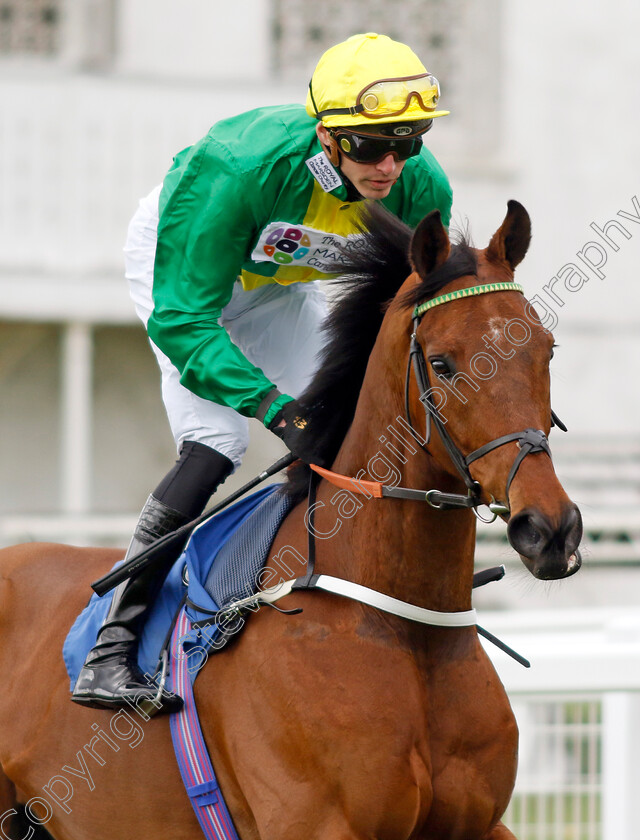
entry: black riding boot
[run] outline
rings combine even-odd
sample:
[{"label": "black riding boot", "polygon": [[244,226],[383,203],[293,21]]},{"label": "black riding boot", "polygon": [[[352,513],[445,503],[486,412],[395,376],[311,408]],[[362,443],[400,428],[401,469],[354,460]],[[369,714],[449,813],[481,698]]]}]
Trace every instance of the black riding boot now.
[{"label": "black riding boot", "polygon": [[[163,689],[160,693],[157,686],[143,674],[137,663],[138,638],[146,616],[175,560],[183,549],[183,543],[178,543],[160,554],[152,564],[136,576],[117,587],[108,615],[78,677],[72,698],[77,703],[99,708],[117,708],[135,706],[149,715],[180,710],[183,699]],[[157,539],[175,530],[201,513],[210,496],[231,472],[233,463],[223,455],[201,444],[189,442],[182,448],[180,460],[149,498],[142,512],[125,559],[135,556]],[[167,499],[180,504],[181,511],[167,504]]]}]

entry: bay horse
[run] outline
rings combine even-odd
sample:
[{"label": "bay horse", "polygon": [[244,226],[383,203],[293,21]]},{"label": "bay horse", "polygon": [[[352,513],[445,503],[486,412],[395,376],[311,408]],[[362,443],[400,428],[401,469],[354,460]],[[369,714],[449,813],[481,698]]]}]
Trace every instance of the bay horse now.
[{"label": "bay horse", "polygon": [[[475,504],[489,501],[507,523],[509,540],[536,579],[560,579],[579,568],[580,514],[557,480],[545,441],[551,425],[549,370],[553,341],[514,284],[513,273],[530,243],[530,221],[524,207],[511,200],[504,221],[484,251],[451,242],[436,210],[412,232],[395,219],[374,211],[348,270],[347,292],[332,312],[321,370],[299,402],[306,426],[300,431],[300,446],[312,460],[353,481],[347,495],[324,476],[316,486],[314,522],[316,571],[351,581],[421,607],[443,612],[469,611],[474,570]],[[328,592],[294,591],[279,603],[285,608],[303,608],[296,616],[261,607],[232,645],[207,660],[194,685],[205,739],[241,840],[510,840],[514,836],[500,821],[513,789],[517,762],[517,728],[505,691],[472,626],[451,628],[421,625]],[[39,822],[58,840],[127,840],[142,836],[188,840],[202,836],[178,774],[166,717],[136,720],[133,714],[86,709],[71,703],[61,650],[67,630],[88,598],[90,582],[106,572],[122,555],[120,551],[28,543],[0,551],[0,671],[4,682],[0,703],[0,832],[13,840],[37,837]],[[269,569],[285,549],[305,557],[308,549],[307,466],[292,468],[285,490],[296,499],[271,548]],[[385,486],[438,491],[427,498],[378,498],[354,491],[372,477]],[[19,824],[18,802],[27,807]]]}]

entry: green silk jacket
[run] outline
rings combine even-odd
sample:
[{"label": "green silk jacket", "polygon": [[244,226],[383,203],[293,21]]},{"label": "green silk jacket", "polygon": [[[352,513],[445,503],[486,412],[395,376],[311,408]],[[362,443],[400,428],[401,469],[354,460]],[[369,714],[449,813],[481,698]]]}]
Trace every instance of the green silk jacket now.
[{"label": "green silk jacket", "polygon": [[[325,262],[341,258],[336,247],[356,245],[359,201],[347,201],[347,188],[324,154],[315,132],[316,122],[307,115],[303,106],[291,105],[257,109],[217,123],[202,140],[178,154],[162,185],[153,286],[154,309],[148,324],[149,336],[180,371],[182,385],[201,397],[228,406],[252,418],[265,395],[275,387],[259,368],[249,362],[219,323],[222,308],[229,302],[236,282],[251,290],[267,283],[289,284],[336,276],[327,274]],[[424,147],[420,155],[407,160],[400,178],[382,204],[412,227],[430,211],[439,208],[445,225],[449,224],[452,199],[449,181],[433,155]],[[266,426],[289,397],[282,395],[270,407],[264,421]]]}]

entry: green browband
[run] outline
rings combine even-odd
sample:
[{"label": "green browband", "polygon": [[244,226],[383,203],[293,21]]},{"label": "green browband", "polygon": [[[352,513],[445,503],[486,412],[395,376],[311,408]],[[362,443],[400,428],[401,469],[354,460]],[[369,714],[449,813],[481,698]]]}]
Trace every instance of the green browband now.
[{"label": "green browband", "polygon": [[436,297],[418,306],[414,309],[413,316],[415,318],[422,316],[425,312],[437,306],[448,302],[491,292],[508,291],[516,291],[523,294],[523,287],[512,282],[501,282],[481,285],[456,291]]}]

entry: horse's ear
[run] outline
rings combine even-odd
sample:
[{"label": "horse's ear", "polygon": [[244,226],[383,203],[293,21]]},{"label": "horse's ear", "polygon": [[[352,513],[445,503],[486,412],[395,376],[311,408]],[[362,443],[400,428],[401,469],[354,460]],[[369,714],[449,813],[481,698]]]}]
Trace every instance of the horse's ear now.
[{"label": "horse's ear", "polygon": [[529,215],[525,208],[518,202],[514,200],[509,200],[507,213],[501,226],[492,237],[486,252],[487,259],[500,262],[506,262],[512,270],[522,261],[528,249],[531,238],[531,224]]},{"label": "horse's ear", "polygon": [[423,278],[446,261],[450,251],[450,242],[446,231],[442,223],[440,211],[434,210],[421,220],[414,232],[410,247],[410,258],[413,269]]}]

